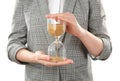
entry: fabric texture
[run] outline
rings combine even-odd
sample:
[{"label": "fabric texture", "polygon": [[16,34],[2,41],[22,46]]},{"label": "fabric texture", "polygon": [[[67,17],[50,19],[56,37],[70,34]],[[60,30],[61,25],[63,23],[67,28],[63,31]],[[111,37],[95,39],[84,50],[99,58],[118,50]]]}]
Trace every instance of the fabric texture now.
[{"label": "fabric texture", "polygon": [[[47,55],[47,49],[50,43],[51,44],[54,40],[54,38],[53,38],[48,34],[47,29],[47,21],[45,17],[46,14],[49,14],[49,10],[47,0],[17,0],[14,16],[13,17],[12,30],[9,36],[9,41],[7,49],[8,49],[8,56],[11,61],[21,64],[25,64],[25,81],[93,81],[92,77],[91,66],[89,55],[90,55],[85,47],[80,40],[76,37],[68,33],[66,33],[65,38],[63,42],[66,47],[66,50],[67,58],[73,59],[74,63],[70,65],[49,68],[40,64],[27,63],[23,63],[19,61],[16,59],[16,55],[17,51],[23,48],[25,48],[32,52],[34,52],[40,50],[44,51]],[[107,32],[105,25],[105,15],[100,0],[66,0],[64,6],[63,12],[69,12],[74,14],[79,24],[85,29],[89,31],[95,35],[101,38],[104,44],[104,49],[99,57],[100,60],[104,60],[108,58],[110,55],[111,51],[111,47],[110,38]],[[62,42],[64,35],[60,38]]]},{"label": "fabric texture", "polygon": [[49,7],[50,13],[50,14],[61,13],[63,12],[63,9],[65,0],[48,0]]}]

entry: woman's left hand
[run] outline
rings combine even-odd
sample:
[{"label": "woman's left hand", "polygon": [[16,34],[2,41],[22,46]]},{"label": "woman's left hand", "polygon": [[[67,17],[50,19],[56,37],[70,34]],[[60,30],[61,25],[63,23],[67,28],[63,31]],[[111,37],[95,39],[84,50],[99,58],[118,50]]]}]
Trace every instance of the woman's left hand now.
[{"label": "woman's left hand", "polygon": [[52,18],[58,20],[59,20],[66,23],[66,32],[67,32],[74,35],[74,36],[78,36],[76,35],[80,34],[81,28],[82,28],[78,23],[75,17],[72,13],[66,12],[67,13],[54,14],[50,14],[45,17],[50,18]]}]

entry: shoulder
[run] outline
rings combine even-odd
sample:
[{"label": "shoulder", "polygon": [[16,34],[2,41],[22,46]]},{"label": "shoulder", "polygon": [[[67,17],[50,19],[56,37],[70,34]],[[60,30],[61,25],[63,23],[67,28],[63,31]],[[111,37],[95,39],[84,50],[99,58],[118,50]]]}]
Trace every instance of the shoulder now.
[{"label": "shoulder", "polygon": [[35,0],[16,0],[16,3],[27,4],[33,2]]},{"label": "shoulder", "polygon": [[91,2],[94,2],[97,3],[95,2],[99,3],[102,1],[100,0],[88,0]]},{"label": "shoulder", "polygon": [[19,5],[26,7],[30,6],[30,4],[31,6],[34,1],[35,3],[35,0],[16,0],[16,4]]}]

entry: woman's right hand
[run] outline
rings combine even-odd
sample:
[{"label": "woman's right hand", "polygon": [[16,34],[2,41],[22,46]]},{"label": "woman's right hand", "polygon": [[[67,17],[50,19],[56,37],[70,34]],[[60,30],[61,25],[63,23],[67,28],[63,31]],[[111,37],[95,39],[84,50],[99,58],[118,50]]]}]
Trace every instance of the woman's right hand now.
[{"label": "woman's right hand", "polygon": [[71,59],[66,59],[63,61],[55,63],[56,62],[50,62],[51,57],[43,52],[41,51],[36,51],[35,53],[31,52],[26,49],[21,49],[17,52],[16,59],[22,62],[35,63],[44,65],[50,67],[59,66],[66,65],[74,63],[73,62]]},{"label": "woman's right hand", "polygon": [[50,56],[45,54],[45,53],[41,51],[37,51],[35,52],[36,56],[35,58],[36,62],[37,63],[42,64],[49,67],[59,66],[71,64],[73,63],[73,60],[69,59],[65,59],[64,61],[58,62],[54,63],[56,62],[52,62],[50,61],[51,57]]}]

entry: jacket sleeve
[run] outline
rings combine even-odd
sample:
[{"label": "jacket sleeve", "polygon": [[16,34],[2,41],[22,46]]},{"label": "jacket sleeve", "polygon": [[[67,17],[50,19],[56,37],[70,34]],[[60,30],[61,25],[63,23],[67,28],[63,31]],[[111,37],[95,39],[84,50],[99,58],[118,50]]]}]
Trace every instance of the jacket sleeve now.
[{"label": "jacket sleeve", "polygon": [[89,0],[89,8],[90,6],[89,11],[89,26],[88,24],[89,28],[88,26],[89,29],[88,30],[96,36],[100,38],[102,41],[104,45],[104,47],[102,51],[98,57],[94,57],[90,55],[92,54],[89,55],[91,56],[93,60],[98,60],[96,59],[103,60],[107,59],[110,55],[112,51],[112,47],[109,35],[108,34],[105,23],[105,15],[103,7],[101,3],[101,0]]},{"label": "jacket sleeve", "polygon": [[8,43],[7,50],[8,54],[8,58],[12,61],[16,62],[17,63],[23,63],[21,62],[16,59],[16,55],[17,51],[23,48],[26,48],[25,43],[26,45],[27,40],[26,39],[27,35],[26,37],[27,31],[26,25],[24,17],[23,8],[22,0],[17,0],[15,8],[15,11],[13,17],[12,29],[10,34],[8,38],[9,42]]}]

